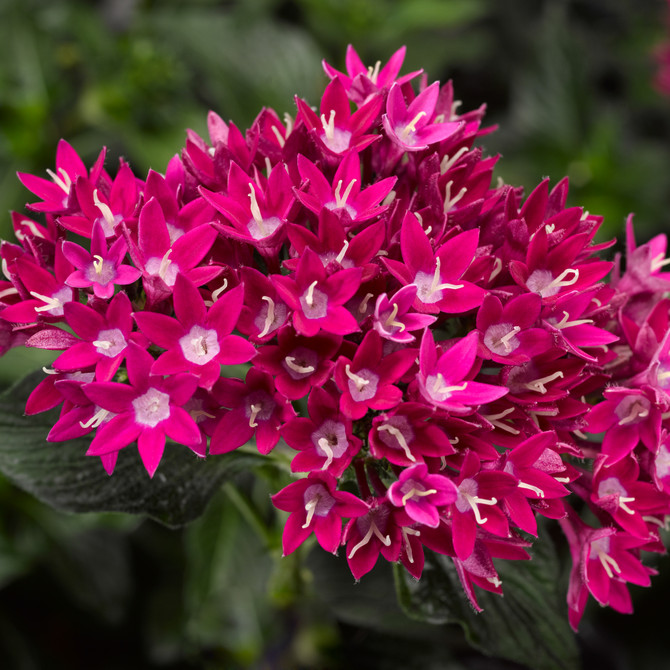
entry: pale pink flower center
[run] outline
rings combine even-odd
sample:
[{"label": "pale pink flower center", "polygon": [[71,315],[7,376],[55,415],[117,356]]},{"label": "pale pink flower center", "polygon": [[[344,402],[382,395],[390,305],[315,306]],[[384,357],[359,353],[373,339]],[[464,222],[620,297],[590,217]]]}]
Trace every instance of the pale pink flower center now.
[{"label": "pale pink flower center", "polygon": [[135,419],[137,423],[153,428],[163,421],[169,418],[170,412],[169,395],[153,387],[146,392],[135,399],[132,403],[135,413]]},{"label": "pale pink flower center", "polygon": [[123,351],[127,345],[125,338],[121,330],[116,328],[99,331],[96,341],[91,342],[96,349],[97,353],[107,357],[113,358]]},{"label": "pale pink flower center", "polygon": [[297,380],[305,379],[314,373],[318,365],[318,355],[312,350],[302,347],[298,347],[283,359],[282,365],[292,379]]},{"label": "pale pink flower center", "polygon": [[300,303],[305,317],[309,319],[318,319],[326,317],[328,305],[328,296],[316,287],[318,282],[314,281],[307,289],[300,298]]},{"label": "pale pink flower center", "polygon": [[190,362],[199,365],[203,365],[211,361],[220,352],[220,348],[217,331],[213,329],[206,329],[198,325],[194,325],[189,332],[180,338],[179,342],[184,358]]}]

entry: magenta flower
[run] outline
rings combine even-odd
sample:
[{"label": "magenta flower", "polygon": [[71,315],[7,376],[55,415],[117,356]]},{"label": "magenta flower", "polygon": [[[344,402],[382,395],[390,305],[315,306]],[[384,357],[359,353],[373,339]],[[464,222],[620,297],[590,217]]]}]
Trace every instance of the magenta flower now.
[{"label": "magenta flower", "polygon": [[463,275],[472,262],[476,252],[479,232],[475,229],[453,236],[434,253],[427,235],[414,215],[408,213],[403,222],[401,233],[401,249],[404,263],[384,258],[384,262],[390,273],[403,284],[413,284],[418,287],[414,306],[421,312],[436,313],[440,312],[459,313],[467,311],[481,304],[486,292],[477,285],[463,279]]},{"label": "magenta flower", "polygon": [[379,205],[392,190],[398,178],[392,177],[380,180],[365,189],[361,188],[361,174],[360,157],[358,153],[352,151],[339,163],[331,184],[321,171],[310,161],[302,155],[297,156],[297,163],[302,179],[309,183],[306,191],[296,190],[296,195],[302,204],[317,215],[324,207],[338,214],[346,215],[345,221],[349,221],[351,226],[372,219],[385,211],[388,207]]},{"label": "magenta flower", "polygon": [[59,222],[67,229],[77,234],[90,239],[92,236],[94,224],[98,224],[102,229],[106,238],[115,236],[120,223],[135,226],[137,213],[140,202],[141,183],[134,175],[128,164],[122,161],[118,172],[111,185],[98,186],[91,180],[83,176],[78,177],[74,185],[79,212],[58,217]]},{"label": "magenta flower", "polygon": [[67,212],[74,208],[75,204],[74,193],[74,185],[80,176],[85,178],[96,185],[102,171],[106,150],[102,150],[96,162],[89,172],[80,157],[69,143],[62,139],[58,143],[56,158],[55,173],[47,169],[52,181],[26,173],[18,173],[19,178],[25,187],[39,197],[43,201],[30,204],[29,208],[35,211],[58,214]]},{"label": "magenta flower", "polygon": [[504,506],[514,524],[529,534],[537,536],[536,512],[552,518],[562,518],[565,514],[563,505],[556,500],[568,496],[569,492],[554,476],[564,472],[565,466],[560,457],[554,450],[556,443],[556,434],[548,431],[538,433],[523,441],[503,455],[501,463],[496,466],[517,478],[517,490],[507,494],[504,501]]},{"label": "magenta flower", "polygon": [[297,400],[305,396],[311,388],[323,386],[330,378],[333,366],[332,358],[339,349],[342,341],[341,336],[323,333],[308,338],[297,334],[291,327],[285,327],[278,332],[278,345],[266,345],[260,348],[254,362],[254,366],[275,376],[276,389],[290,400]]},{"label": "magenta flower", "polygon": [[295,472],[307,472],[317,470],[328,471],[339,478],[361,448],[362,441],[352,433],[352,421],[339,411],[337,395],[318,387],[312,390],[308,399],[308,417],[298,417],[290,419],[282,428],[282,437],[290,447],[299,452],[292,460],[291,470]]},{"label": "magenta flower", "polygon": [[329,155],[339,156],[348,151],[360,152],[372,143],[380,139],[379,135],[365,134],[377,117],[383,103],[381,97],[375,97],[364,103],[352,115],[348,97],[343,83],[336,76],[326,88],[320,103],[320,116],[318,116],[304,100],[296,98],[299,114],[298,118],[302,120],[321,146],[325,148]]},{"label": "magenta flower", "polygon": [[434,406],[456,414],[468,414],[474,412],[477,406],[494,401],[508,393],[507,388],[470,380],[472,372],[476,365],[476,358],[478,334],[474,331],[460,340],[449,349],[439,355],[431,331],[426,329],[422,339],[419,358],[419,373],[417,377],[418,390],[423,398]]},{"label": "magenta flower", "polygon": [[630,613],[632,609],[631,598],[626,586],[627,582],[641,586],[650,586],[650,575],[656,574],[655,570],[642,565],[639,559],[639,548],[647,542],[611,527],[595,529],[587,525],[569,508],[569,516],[560,522],[563,530],[569,542],[573,562],[568,593],[569,620],[572,628],[576,631],[584,611],[589,592],[602,605],[610,606],[619,612]]},{"label": "magenta flower", "polygon": [[129,384],[110,382],[93,382],[82,388],[87,397],[99,407],[117,415],[99,428],[86,454],[99,456],[116,453],[136,440],[140,456],[149,476],[153,476],[160,462],[164,450],[166,437],[186,446],[198,445],[200,441],[200,430],[192,418],[182,407],[191,397],[197,386],[197,379],[188,373],[165,378],[150,374],[154,360],[148,352],[132,342],[128,345],[126,357]]},{"label": "magenta flower", "polygon": [[405,467],[424,461],[425,457],[439,458],[454,454],[454,448],[444,430],[437,424],[433,410],[422,403],[406,402],[373,418],[372,425],[368,438],[371,454],[379,459],[385,458],[391,463]]},{"label": "magenta flower", "polygon": [[90,307],[76,302],[69,302],[64,306],[65,319],[79,339],[65,330],[55,329],[44,330],[33,336],[26,345],[52,350],[66,350],[52,363],[55,369],[61,371],[83,370],[95,366],[97,381],[108,381],[112,379],[125,356],[128,344],[131,340],[142,346],[148,344],[139,333],[132,333],[131,303],[125,293],[118,293],[109,304],[104,316]]},{"label": "magenta flower", "polygon": [[343,544],[346,543],[346,552],[348,564],[355,579],[359,579],[373,568],[380,554],[387,560],[391,562],[398,560],[402,548],[403,538],[401,527],[411,525],[412,521],[403,509],[393,507],[385,498],[374,498],[368,501],[370,507],[367,513],[349,521],[344,531]]},{"label": "magenta flower", "polygon": [[335,553],[339,547],[342,535],[342,517],[362,517],[370,508],[353,494],[336,490],[337,481],[333,475],[328,472],[311,472],[308,477],[292,483],[271,497],[274,506],[290,513],[284,529],[282,538],[283,556],[290,554],[314,532],[321,547],[331,553]]},{"label": "magenta flower", "polygon": [[399,343],[407,344],[415,341],[415,336],[411,334],[412,331],[421,330],[426,328],[436,321],[436,317],[426,314],[419,314],[410,312],[419,288],[414,284],[409,284],[398,290],[390,300],[386,294],[380,294],[376,300],[373,321],[373,328],[385,339]]},{"label": "magenta flower", "polygon": [[200,386],[210,390],[219,377],[221,365],[233,365],[247,362],[256,354],[255,347],[246,340],[232,333],[242,306],[243,288],[239,286],[219,296],[208,310],[197,288],[184,275],[177,275],[173,291],[176,319],[157,313],[143,311],[132,314],[140,329],[152,342],[167,350],[152,365],[152,373],[162,375],[189,372],[198,378]]},{"label": "magenta flower", "polygon": [[397,82],[392,86],[388,95],[386,107],[386,112],[382,117],[383,125],[387,135],[392,141],[405,151],[413,152],[427,149],[429,145],[443,141],[456,132],[461,126],[461,122],[434,122],[434,113],[439,93],[439,82],[435,82],[426,88],[406,106],[402,88]]},{"label": "magenta flower", "polygon": [[241,310],[237,326],[240,331],[255,342],[263,342],[271,339],[277,334],[277,330],[287,322],[290,313],[289,308],[285,302],[278,297],[276,288],[270,279],[253,268],[242,267],[240,273],[244,289],[244,304]]},{"label": "magenta flower", "polygon": [[77,269],[66,278],[67,285],[77,288],[86,288],[92,286],[94,293],[98,298],[107,299],[111,298],[114,294],[115,285],[125,285],[133,283],[141,276],[141,272],[137,268],[121,263],[128,249],[124,238],[118,238],[108,250],[102,226],[97,220],[93,225],[90,253],[77,244],[67,241],[63,242],[63,254]]},{"label": "magenta flower", "polygon": [[207,283],[221,273],[221,268],[208,265],[199,265],[212,246],[217,236],[216,232],[210,225],[203,225],[191,230],[172,243],[168,227],[158,200],[152,198],[143,207],[139,216],[138,241],[129,240],[129,250],[135,266],[142,271],[144,287],[150,303],[158,302],[170,296],[178,274],[183,274],[197,286]]},{"label": "magenta flower", "polygon": [[509,526],[507,518],[498,504],[517,488],[517,480],[513,475],[495,470],[481,470],[479,458],[471,450],[466,456],[459,475],[453,483],[457,485],[458,497],[450,508],[453,526],[453,540],[456,556],[461,560],[466,560],[473,552],[478,526],[499,537],[507,537],[509,533]]},{"label": "magenta flower", "polygon": [[316,335],[320,330],[341,335],[352,333],[359,329],[356,319],[343,305],[358,291],[362,271],[358,268],[345,269],[328,276],[326,270],[315,252],[307,248],[301,258],[295,274],[295,278],[281,275],[273,275],[272,279],[280,295],[293,311],[293,325],[299,333],[308,337]]},{"label": "magenta flower", "polygon": [[541,298],[532,292],[512,298],[504,307],[499,299],[492,294],[486,296],[477,315],[477,327],[481,335],[479,352],[481,356],[503,364],[512,365],[522,363],[552,347],[552,341],[548,332],[541,328],[534,327],[540,315],[541,305]]},{"label": "magenta flower", "polygon": [[654,454],[657,450],[660,442],[661,412],[656,406],[648,390],[611,387],[604,391],[605,400],[594,406],[587,417],[589,433],[605,433],[602,445],[602,453],[608,456],[610,465],[615,463],[627,455],[641,442]]},{"label": "magenta flower", "polygon": [[284,166],[276,166],[271,172],[264,189],[260,187],[257,182],[249,177],[236,163],[232,163],[228,177],[227,194],[213,193],[201,187],[201,194],[208,203],[227,218],[231,225],[216,224],[216,228],[224,235],[245,242],[252,243],[261,250],[279,247],[283,239],[286,217],[293,202],[292,183]]},{"label": "magenta flower", "polygon": [[347,74],[340,72],[324,61],[322,63],[325,72],[332,79],[339,78],[348,92],[350,97],[355,103],[360,104],[365,101],[371,96],[389,89],[396,81],[400,86],[420,74],[421,70],[412,72],[397,78],[405,57],[406,47],[402,47],[395,52],[386,64],[382,66],[381,61],[377,61],[374,66],[366,67],[363,63],[353,46],[351,44],[347,46],[345,63]]},{"label": "magenta flower", "polygon": [[439,508],[449,505],[455,502],[458,496],[458,489],[449,478],[439,474],[429,474],[427,466],[423,463],[419,463],[402,471],[398,480],[391,485],[387,492],[387,496],[391,503],[397,507],[404,507],[407,515],[417,523],[436,528],[439,524]]},{"label": "magenta flower", "polygon": [[416,350],[402,349],[385,356],[383,355],[382,340],[376,331],[368,331],[352,359],[341,357],[337,361],[334,373],[334,378],[342,394],[340,400],[341,411],[352,419],[361,419],[369,409],[380,410],[389,409],[397,405],[402,399],[402,391],[395,384],[408,370],[413,363],[416,356]]},{"label": "magenta flower", "polygon": [[284,396],[276,392],[271,376],[252,367],[247,373],[246,380],[222,378],[218,380],[212,391],[214,396],[222,406],[230,409],[221,419],[212,437],[210,445],[210,454],[226,453],[246,444],[255,434],[257,450],[262,454],[267,454],[274,448],[279,440],[281,426],[296,414]]},{"label": "magenta flower", "polygon": [[62,252],[62,243],[55,247],[54,274],[39,266],[25,257],[18,258],[15,264],[16,272],[19,280],[30,298],[5,307],[2,312],[2,319],[12,323],[32,323],[38,321],[51,321],[63,319],[64,311],[64,305],[76,299],[76,292],[64,283],[74,269]]}]

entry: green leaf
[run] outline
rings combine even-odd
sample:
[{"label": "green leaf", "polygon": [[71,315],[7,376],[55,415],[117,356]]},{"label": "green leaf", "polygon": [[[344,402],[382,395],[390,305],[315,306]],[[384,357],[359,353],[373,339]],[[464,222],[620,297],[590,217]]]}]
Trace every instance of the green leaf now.
[{"label": "green leaf", "polygon": [[38,372],[30,375],[0,396],[0,471],[21,488],[57,509],[74,512],[122,512],[146,515],[172,528],[184,525],[201,515],[210,499],[222,482],[240,472],[260,465],[265,459],[258,455],[238,451],[204,460],[197,457],[186,447],[168,443],[154,479],[149,478],[134,447],[122,449],[113,476],[106,475],[98,458],[85,456],[90,440],[83,438],[63,443],[48,443],[45,438],[57,417],[54,411],[32,416],[23,416],[26,398],[43,376]]},{"label": "green leaf", "polygon": [[421,579],[416,581],[401,567],[396,568],[396,583],[399,601],[407,613],[414,618],[435,624],[456,623],[461,625],[469,642],[484,653],[525,664],[536,670],[571,670],[579,667],[575,638],[568,624],[565,593],[560,584],[558,563],[554,548],[549,538],[534,542],[531,561],[497,561],[496,566],[503,584],[504,597],[480,590],[477,594],[478,601],[484,611],[477,615],[465,596],[452,560],[448,557],[426,552],[426,565]]}]

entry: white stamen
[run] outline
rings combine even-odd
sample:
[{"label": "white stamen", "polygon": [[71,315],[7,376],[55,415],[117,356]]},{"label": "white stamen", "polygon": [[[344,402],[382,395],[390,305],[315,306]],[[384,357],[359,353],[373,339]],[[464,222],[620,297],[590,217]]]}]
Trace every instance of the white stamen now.
[{"label": "white stamen", "polygon": [[391,313],[386,320],[384,324],[386,328],[396,327],[399,328],[400,332],[405,332],[406,328],[405,324],[401,322],[394,320],[398,313],[399,308],[397,303],[393,303],[393,308]]},{"label": "white stamen", "polygon": [[368,543],[374,534],[385,546],[389,546],[391,543],[391,537],[382,535],[374,522],[372,520],[369,530],[361,541],[356,545],[352,549],[348,556],[349,561],[354,556],[357,551]]},{"label": "white stamen", "polygon": [[275,304],[272,298],[265,295],[261,298],[268,303],[268,310],[266,316],[263,330],[257,335],[261,338],[265,337],[268,333],[274,322],[275,318]]},{"label": "white stamen", "polygon": [[423,497],[431,495],[437,493],[437,489],[417,490],[416,488],[412,488],[411,490],[404,495],[401,502],[404,507],[408,500],[415,496],[419,497]]},{"label": "white stamen", "polygon": [[331,108],[328,121],[326,121],[325,114],[321,114],[321,120],[324,132],[327,139],[332,141],[334,139],[335,129],[335,115],[336,113],[334,109]]},{"label": "white stamen", "polygon": [[98,276],[101,276],[103,267],[104,259],[99,255],[94,255],[93,257],[94,259],[93,264],[95,271]]},{"label": "white stamen", "polygon": [[621,574],[621,570],[616,560],[603,551],[598,551],[598,557],[608,577],[608,578],[612,579],[614,576],[612,569],[612,567],[617,574]]},{"label": "white stamen", "polygon": [[445,215],[463,198],[467,191],[467,187],[462,187],[460,191],[452,198],[451,195],[451,189],[453,185],[453,181],[449,181],[446,185],[445,190],[445,194],[444,207],[443,211]]},{"label": "white stamen", "polygon": [[456,114],[456,110],[462,105],[462,101],[460,100],[454,100],[451,106],[450,113],[450,120],[454,120],[458,115]]},{"label": "white stamen", "polygon": [[428,295],[428,297],[432,295],[436,292],[448,289],[456,290],[464,287],[464,284],[458,284],[440,283],[441,279],[440,273],[441,267],[441,260],[438,256],[436,259],[436,265],[432,281]]},{"label": "white stamen", "polygon": [[495,257],[494,262],[494,266],[492,271],[489,277],[489,282],[493,280],[502,270],[503,265],[502,261],[499,257]]},{"label": "white stamen", "polygon": [[425,111],[421,111],[399,132],[399,136],[401,140],[406,140],[410,134],[416,132],[416,125],[422,117],[427,115]]},{"label": "white stamen", "polygon": [[92,342],[92,345],[99,349],[107,350],[111,348],[112,347],[114,343],[108,340],[97,340]]},{"label": "white stamen", "polygon": [[489,499],[485,499],[465,493],[463,494],[473,511],[476,519],[477,523],[482,524],[488,521],[486,517],[482,518],[477,506],[478,504],[489,505],[496,505],[498,501],[495,497]]},{"label": "white stamen", "polygon": [[167,272],[171,262],[169,258],[173,248],[169,248],[161,260],[160,267],[159,265],[158,273],[159,277],[165,281]]},{"label": "white stamen", "polygon": [[327,454],[327,458],[324,464],[321,469],[326,471],[333,461],[334,457],[334,453],[331,447],[327,438],[323,437],[318,440],[318,446]]},{"label": "white stamen", "polygon": [[72,184],[72,182],[67,172],[62,168],[58,168],[58,175],[48,168],[46,171],[57,186],[62,189],[65,193],[69,195]]},{"label": "white stamen", "polygon": [[250,409],[249,426],[255,429],[258,425],[256,418],[263,408],[261,404],[251,404]]},{"label": "white stamen", "polygon": [[516,408],[509,408],[497,414],[493,415],[481,415],[483,418],[494,426],[511,434],[515,435],[519,434],[520,431],[508,425],[503,423],[499,420],[514,412]]},{"label": "white stamen", "polygon": [[18,290],[14,287],[10,287],[2,291],[0,291],[0,300],[10,295],[18,294]]},{"label": "white stamen", "polygon": [[315,371],[315,367],[310,365],[306,366],[302,366],[296,363],[296,358],[292,356],[285,356],[285,362],[289,368],[297,373],[302,374],[309,374]]},{"label": "white stamen", "polygon": [[662,521],[656,517],[650,516],[643,516],[642,518],[645,522],[654,524],[665,530],[668,530],[668,518],[666,515]]},{"label": "white stamen", "polygon": [[503,336],[496,342],[493,344],[502,344],[504,348],[506,353],[512,352],[512,345],[510,344],[510,340],[515,337],[516,333],[517,333],[521,330],[520,326],[514,326],[510,332]]},{"label": "white stamen", "polygon": [[440,164],[440,173],[444,174],[459,160],[461,156],[468,152],[468,147],[462,147],[452,156],[445,155],[442,160]]},{"label": "white stamen", "polygon": [[571,321],[569,320],[570,316],[567,311],[563,311],[563,317],[560,322],[556,323],[554,327],[560,329],[572,327],[580,325],[588,324],[592,324],[595,322],[590,319],[582,319]]},{"label": "white stamen", "polygon": [[385,431],[395,437],[409,461],[416,462],[416,459],[410,451],[408,444],[402,432],[396,427],[390,424],[383,424],[378,427],[378,431]]},{"label": "white stamen", "polygon": [[228,279],[224,278],[222,286],[212,292],[212,301],[213,303],[217,301],[220,296],[227,288],[228,284]]},{"label": "white stamen", "polygon": [[618,425],[625,425],[634,421],[638,419],[646,418],[649,414],[649,408],[643,406],[638,402],[634,402],[629,409],[629,413],[623,418],[618,422]]},{"label": "white stamen", "polygon": [[492,584],[495,588],[498,588],[502,586],[502,581],[498,579],[497,575],[496,577],[487,577],[486,580],[487,581]]},{"label": "white stamen", "polygon": [[250,210],[253,218],[257,225],[262,237],[266,237],[268,234],[267,230],[264,225],[264,221],[258,204],[255,190],[253,184],[249,183]]},{"label": "white stamen", "polygon": [[432,388],[434,394],[449,394],[456,391],[461,391],[467,389],[467,382],[463,382],[462,384],[449,386],[445,384],[444,380],[444,376],[440,373],[438,373],[433,384],[433,390]]},{"label": "white stamen", "polygon": [[272,124],[271,129],[271,130],[274,134],[281,149],[285,146],[285,138],[281,133],[281,132],[277,126],[273,125]]},{"label": "white stamen", "polygon": [[33,297],[46,303],[45,305],[35,308],[35,312],[43,312],[53,310],[59,310],[63,308],[64,303],[58,298],[45,296],[34,291],[30,291],[30,293]]},{"label": "white stamen", "polygon": [[[570,268],[568,268],[562,272],[559,276],[552,280],[544,289],[545,293],[549,289],[570,286],[576,283],[579,278],[579,270]],[[572,274],[569,280],[565,278]]]},{"label": "white stamen", "polygon": [[519,482],[517,487],[530,490],[536,493],[540,498],[544,498],[545,496],[544,492],[539,488],[524,482]]},{"label": "white stamen", "polygon": [[374,66],[369,66],[367,71],[367,75],[371,82],[375,84],[377,83],[377,79],[379,74],[381,65],[381,61],[379,59]]},{"label": "white stamen", "polygon": [[361,314],[365,313],[368,307],[369,300],[374,297],[374,294],[368,292],[361,302],[359,306],[358,310]]},{"label": "white stamen", "polygon": [[344,242],[343,246],[335,260],[337,263],[341,264],[344,259],[345,256],[349,246],[349,241],[345,239]]},{"label": "white stamen", "polygon": [[563,378],[565,374],[561,371],[557,371],[552,374],[524,384],[524,386],[531,391],[543,394],[547,394],[547,390],[545,384],[554,380],[558,378]]},{"label": "white stamen", "polygon": [[343,184],[342,180],[338,180],[338,182],[334,193],[335,197],[335,208],[342,208],[346,206],[348,198],[354,185],[358,180],[356,179],[352,179],[347,186],[343,194],[341,196],[340,192]]},{"label": "white stamen", "polygon": [[395,190],[391,190],[381,203],[382,206],[387,206],[391,204],[395,199],[396,195],[396,191]]},{"label": "white stamen", "polygon": [[303,530],[304,529],[308,528],[314,515],[317,506],[319,501],[318,497],[315,497],[306,504],[305,505],[305,509],[307,513],[306,522],[302,526]]},{"label": "white stamen", "polygon": [[93,193],[93,197],[94,203],[107,223],[110,227],[113,232],[115,225],[115,218],[109,206],[101,201],[98,196],[98,189],[94,189]]},{"label": "white stamen", "polygon": [[358,391],[361,392],[365,386],[367,386],[370,382],[370,381],[352,372],[351,373],[350,365],[346,364],[345,368],[345,372],[348,377],[354,382]]},{"label": "white stamen", "polygon": [[305,296],[305,301],[309,307],[313,307],[314,303],[314,290],[318,283],[318,280],[314,280],[310,285]]},{"label": "white stamen", "polygon": [[670,264],[670,258],[665,259],[663,253],[659,253],[651,262],[651,272],[654,273],[656,272],[666,265]]},{"label": "white stamen", "polygon": [[85,422],[78,422],[82,428],[87,428],[91,427],[96,428],[101,424],[110,413],[110,411],[100,408]]},{"label": "white stamen", "polygon": [[54,369],[43,366],[42,369],[45,374],[51,375],[55,375],[60,374],[59,371],[57,371]]},{"label": "white stamen", "polygon": [[294,123],[293,119],[289,113],[285,112],[283,116],[284,124],[286,127],[286,133],[285,137],[287,137],[291,134],[293,127]]},{"label": "white stamen", "polygon": [[420,536],[420,531],[410,528],[406,527],[402,527],[401,530],[405,552],[410,563],[414,563],[413,554],[409,540],[409,535]]},{"label": "white stamen", "polygon": [[625,497],[619,496],[619,507],[625,512],[630,515],[634,515],[635,511],[626,505],[627,503],[636,501],[634,497]]},{"label": "white stamen", "polygon": [[568,477],[554,477],[557,482],[562,483],[570,483],[571,479]]}]

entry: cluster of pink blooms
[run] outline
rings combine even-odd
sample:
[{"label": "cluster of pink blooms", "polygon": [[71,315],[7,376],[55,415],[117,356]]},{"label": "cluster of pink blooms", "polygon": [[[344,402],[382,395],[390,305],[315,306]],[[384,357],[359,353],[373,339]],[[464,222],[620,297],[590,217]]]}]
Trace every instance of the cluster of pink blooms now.
[{"label": "cluster of pink blooms", "polygon": [[[566,204],[569,184],[541,182],[525,199],[521,189],[491,180],[497,157],[484,157],[473,141],[492,130],[481,126],[484,108],[461,114],[450,83],[429,83],[422,71],[400,76],[404,48],[383,66],[366,67],[350,46],[344,74],[323,63],[330,79],[317,110],[298,97],[295,117],[263,109],[246,133],[210,112],[208,141],[189,131],[185,147],[162,174],[152,171],[140,180],[122,160],[114,178],[103,168],[104,152],[89,170],[67,142],[61,141],[50,179],[20,173],[21,183],[39,199],[27,207],[43,221],[12,214],[18,243],[1,243],[0,353],[18,344],[61,352],[27,402],[28,415],[62,406],[48,439],[60,441],[92,434],[89,450],[111,475],[119,451],[134,442],[150,477],[157,471],[167,437],[205,458],[229,452],[254,439],[259,453],[284,450],[298,479],[273,496],[274,506],[289,513],[283,535],[284,554],[293,551],[313,533],[325,551],[342,551],[357,580],[373,568],[380,554],[420,578],[426,548],[452,558],[470,602],[478,609],[474,586],[500,594],[503,588],[492,559],[525,560],[539,516],[558,519],[574,559],[568,596],[569,620],[576,628],[589,596],[624,613],[632,609],[627,583],[647,586],[654,571],[641,563],[641,551],[664,552],[659,533],[670,511],[670,337],[666,237],[637,246],[628,220],[626,270],[596,255],[612,244],[593,242],[602,218]],[[226,366],[249,363],[245,379],[226,377]]]}]

